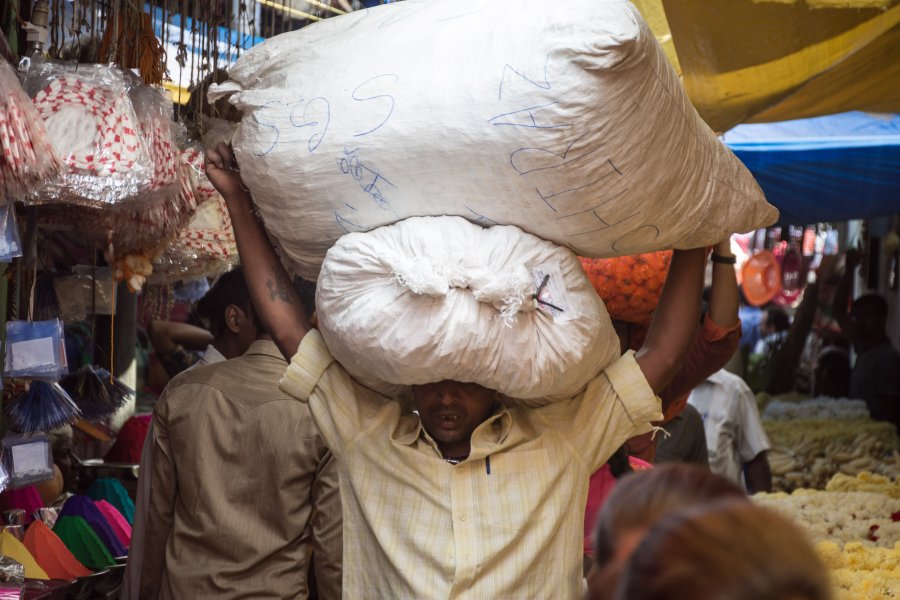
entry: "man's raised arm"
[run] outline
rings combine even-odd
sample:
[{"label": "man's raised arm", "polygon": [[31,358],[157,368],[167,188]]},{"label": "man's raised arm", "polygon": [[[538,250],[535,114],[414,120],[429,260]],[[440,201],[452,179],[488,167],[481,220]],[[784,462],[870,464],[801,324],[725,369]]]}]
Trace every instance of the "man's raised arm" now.
[{"label": "man's raised arm", "polygon": [[276,255],[262,225],[254,214],[251,196],[241,178],[232,149],[221,142],[215,149],[208,150],[206,156],[206,172],[210,181],[223,197],[230,215],[243,270],[253,305],[262,323],[288,361],[296,352],[300,342],[310,327],[299,296],[282,264]]},{"label": "man's raised arm", "polygon": [[690,250],[675,250],[664,287],[644,344],[636,355],[636,359],[651,388],[658,394],[680,369],[689,346],[698,326],[705,266],[705,249],[698,248]]}]

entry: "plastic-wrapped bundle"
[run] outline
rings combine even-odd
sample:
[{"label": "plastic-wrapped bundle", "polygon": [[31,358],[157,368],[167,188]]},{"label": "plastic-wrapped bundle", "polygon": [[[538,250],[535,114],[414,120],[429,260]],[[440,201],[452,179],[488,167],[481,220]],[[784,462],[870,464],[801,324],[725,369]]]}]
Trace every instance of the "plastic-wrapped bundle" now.
[{"label": "plastic-wrapped bundle", "polygon": [[60,63],[52,61],[34,60],[26,73],[24,87],[33,98],[34,107],[43,120],[53,147],[63,160],[67,170],[61,179],[50,181],[38,192],[30,195],[31,200],[38,203],[57,202],[92,205],[118,203],[134,199],[149,186],[153,170],[150,154],[143,138],[123,74],[114,66]]},{"label": "plastic-wrapped bundle", "polygon": [[137,82],[132,84],[129,92],[140,127],[141,136],[147,144],[153,169],[149,184],[148,191],[152,193],[170,193],[176,190],[178,185],[179,150],[174,136],[171,103],[163,90]]},{"label": "plastic-wrapped bundle", "polygon": [[43,121],[35,109],[30,99],[23,89],[13,69],[4,61],[0,61],[0,196],[21,197],[45,181],[57,178],[63,170],[63,164],[50,142]]},{"label": "plastic-wrapped bundle", "polygon": [[[76,229],[80,239],[106,249],[111,235],[115,258],[126,260],[119,267],[128,267],[126,255],[131,254],[143,256],[148,265],[159,256],[190,219],[196,209],[196,201],[187,170],[184,166],[179,166],[177,191],[168,196],[161,202],[151,202],[147,207],[137,203],[118,204],[101,208],[65,205],[48,206],[39,213],[40,224],[48,228],[69,231]],[[125,269],[120,268],[121,279],[127,279]]]},{"label": "plastic-wrapped bundle", "polygon": [[595,259],[581,258],[582,265],[595,290],[604,302],[612,319],[641,324],[648,324],[657,305],[667,274],[672,255],[671,250],[651,253],[606,259]]},{"label": "plastic-wrapped bundle", "polygon": [[204,169],[204,155],[198,147],[190,146],[181,153],[181,158],[187,169],[198,205],[192,219],[154,264],[153,282],[187,280],[198,277],[218,274],[230,270],[239,262],[234,234],[228,212],[223,199],[207,178]]},{"label": "plastic-wrapped bundle", "polygon": [[510,226],[483,228],[458,217],[418,217],[368,232],[345,235],[328,251],[317,286],[318,326],[332,354],[349,372],[366,385],[392,395],[403,393],[399,386],[422,384],[447,379],[478,383],[515,399],[536,402],[575,395],[620,353],[618,340],[603,304],[585,276],[577,257],[570,251]]}]

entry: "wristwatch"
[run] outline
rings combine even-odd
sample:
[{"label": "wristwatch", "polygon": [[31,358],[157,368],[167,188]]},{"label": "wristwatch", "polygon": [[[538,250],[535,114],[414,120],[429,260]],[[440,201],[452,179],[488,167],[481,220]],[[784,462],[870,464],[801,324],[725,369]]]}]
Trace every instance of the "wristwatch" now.
[{"label": "wristwatch", "polygon": [[716,263],[734,265],[736,264],[736,257],[732,255],[733,256],[724,256],[713,252],[710,256],[711,262]]}]

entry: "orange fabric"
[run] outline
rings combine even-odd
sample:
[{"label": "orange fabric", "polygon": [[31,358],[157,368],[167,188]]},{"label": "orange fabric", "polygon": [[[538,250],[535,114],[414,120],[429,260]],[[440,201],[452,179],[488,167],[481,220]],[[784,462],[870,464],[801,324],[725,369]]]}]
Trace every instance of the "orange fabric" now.
[{"label": "orange fabric", "polygon": [[41,521],[35,521],[28,529],[24,537],[24,545],[51,579],[69,579],[87,576],[93,573],[76,559],[57,535]]}]

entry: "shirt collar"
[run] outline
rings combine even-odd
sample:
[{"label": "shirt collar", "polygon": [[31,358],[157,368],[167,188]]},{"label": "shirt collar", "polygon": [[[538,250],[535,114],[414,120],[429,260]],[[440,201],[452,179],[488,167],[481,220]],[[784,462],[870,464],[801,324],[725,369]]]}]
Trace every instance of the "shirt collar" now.
[{"label": "shirt collar", "polygon": [[282,354],[275,343],[271,340],[265,339],[256,339],[250,346],[243,356],[256,355],[262,355],[279,359],[286,362]]},{"label": "shirt collar", "polygon": [[[494,453],[499,448],[509,435],[512,425],[512,415],[506,407],[502,407],[476,428],[472,435],[470,453],[468,459],[479,459]],[[397,445],[414,446],[420,439],[438,453],[437,444],[424,428],[418,415],[412,414],[403,417],[391,437],[391,441]]]}]

